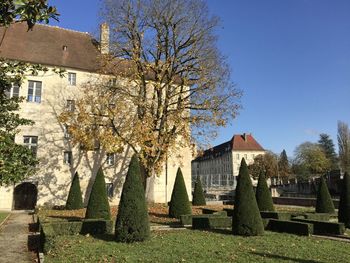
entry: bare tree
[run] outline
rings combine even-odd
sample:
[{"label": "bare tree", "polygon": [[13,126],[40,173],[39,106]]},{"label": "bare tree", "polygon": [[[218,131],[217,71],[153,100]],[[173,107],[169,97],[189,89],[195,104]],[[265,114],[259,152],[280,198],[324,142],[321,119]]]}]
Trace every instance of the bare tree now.
[{"label": "bare tree", "polygon": [[[190,145],[194,136],[205,136],[214,134],[218,126],[225,126],[229,120],[235,117],[240,106],[238,101],[242,93],[230,82],[230,71],[225,59],[218,50],[214,30],[218,25],[218,18],[209,14],[205,1],[197,0],[105,0],[102,10],[102,17],[111,26],[111,54],[103,56],[104,72],[115,76],[116,80],[109,86],[105,80],[90,85],[84,99],[78,101],[78,112],[64,116],[63,120],[76,124],[71,126],[77,141],[87,136],[86,125],[81,125],[83,120],[89,123],[97,120],[93,137],[98,137],[105,146],[115,145],[118,150],[129,144],[139,154],[147,176],[151,176],[161,168],[168,154],[181,151],[181,147]],[[91,115],[91,107],[104,104],[108,111],[98,112]],[[107,105],[117,105],[111,108]],[[106,136],[99,136],[102,132]]]},{"label": "bare tree", "polygon": [[339,153],[340,166],[343,170],[344,171],[350,171],[350,132],[349,128],[347,124],[341,121],[338,121],[338,133],[337,137],[338,141]]}]

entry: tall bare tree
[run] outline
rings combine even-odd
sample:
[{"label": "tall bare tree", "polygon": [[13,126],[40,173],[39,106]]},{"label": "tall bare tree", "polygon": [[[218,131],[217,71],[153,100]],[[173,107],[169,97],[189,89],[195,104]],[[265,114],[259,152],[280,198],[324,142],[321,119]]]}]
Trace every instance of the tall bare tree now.
[{"label": "tall bare tree", "polygon": [[[71,124],[71,129],[75,142],[86,141],[90,138],[98,138],[103,146],[120,150],[127,145],[140,155],[147,177],[155,174],[162,166],[167,155],[176,152],[175,149],[192,144],[193,136],[205,136],[214,134],[218,126],[225,126],[229,120],[235,117],[240,106],[239,101],[242,92],[235,88],[230,79],[230,71],[225,59],[218,50],[214,31],[218,24],[218,18],[209,14],[205,1],[198,0],[105,0],[102,10],[102,17],[111,26],[111,54],[103,56],[104,69],[106,73],[114,75],[117,80],[110,83],[101,79],[89,84],[84,97],[77,102],[77,111],[73,113],[63,113],[61,120]],[[103,105],[102,109],[96,110],[96,105]]]},{"label": "tall bare tree", "polygon": [[344,172],[345,171],[350,171],[350,132],[348,124],[345,123],[341,121],[338,121],[338,133],[337,137],[338,141],[339,155],[340,165]]}]

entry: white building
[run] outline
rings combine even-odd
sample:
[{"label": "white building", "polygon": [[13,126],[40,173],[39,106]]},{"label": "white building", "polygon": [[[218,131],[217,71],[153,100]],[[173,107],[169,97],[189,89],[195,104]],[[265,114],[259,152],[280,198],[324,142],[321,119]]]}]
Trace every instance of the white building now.
[{"label": "white building", "polygon": [[[27,31],[26,24],[16,23],[5,29],[0,27],[0,37],[2,41],[0,48],[0,57],[13,60],[45,65],[51,71],[36,76],[27,76],[21,87],[13,87],[8,96],[22,96],[26,99],[21,105],[20,116],[35,121],[34,126],[22,127],[15,139],[17,143],[26,145],[35,152],[39,161],[38,169],[35,175],[14,186],[8,187],[0,187],[0,210],[23,209],[33,208],[35,204],[40,205],[64,205],[66,200],[73,175],[77,171],[79,175],[84,202],[87,203],[92,184],[99,167],[103,167],[107,185],[107,191],[110,203],[115,206],[119,202],[122,186],[124,181],[132,151],[127,149],[121,154],[108,154],[102,149],[97,148],[90,151],[84,151],[78,146],[72,145],[66,126],[58,121],[58,117],[65,107],[74,110],[76,98],[83,93],[82,85],[92,79],[100,78],[98,58],[102,53],[108,53],[109,30],[106,26],[101,26],[101,42],[97,41],[87,33],[74,31],[61,28],[37,24],[32,31]],[[161,173],[149,179],[147,191],[148,201],[166,204],[170,199],[178,165],[182,164],[182,170],[190,197],[191,184],[190,163],[192,156],[190,148],[183,148],[181,157],[170,158]],[[52,71],[56,67],[65,69],[67,73],[63,79]]]},{"label": "white building", "polygon": [[222,191],[230,191],[235,189],[241,161],[243,157],[248,165],[252,163],[255,157],[262,154],[265,154],[265,151],[261,145],[255,140],[251,134],[234,135],[231,140],[216,146],[209,149],[192,161],[191,171],[192,169],[192,182],[196,182],[196,177],[200,176],[204,189],[208,192],[217,190]]}]

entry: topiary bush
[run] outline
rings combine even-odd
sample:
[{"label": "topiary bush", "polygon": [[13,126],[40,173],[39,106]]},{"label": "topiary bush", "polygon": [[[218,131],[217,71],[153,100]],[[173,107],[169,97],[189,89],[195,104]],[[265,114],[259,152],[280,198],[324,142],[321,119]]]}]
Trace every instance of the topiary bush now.
[{"label": "topiary bush", "polygon": [[140,167],[138,158],[135,154],[131,160],[123,187],[116,221],[115,232],[115,237],[118,242],[130,242],[143,241],[149,238],[150,234],[149,218],[148,215],[147,204],[145,198],[145,194],[141,176]]},{"label": "topiary bush", "polygon": [[71,186],[69,192],[66,204],[66,209],[69,210],[82,209],[83,207],[83,203],[80,185],[78,173],[76,172],[73,178]]},{"label": "topiary bush", "polygon": [[342,187],[340,195],[339,205],[338,214],[338,221],[344,223],[347,228],[350,228],[350,177],[348,173],[346,172],[342,181]]},{"label": "topiary bush", "polygon": [[169,216],[173,218],[178,218],[182,215],[192,214],[192,210],[190,204],[183,176],[180,168],[178,168],[178,169],[173,189],[169,206]]},{"label": "topiary bush", "polygon": [[267,185],[267,183],[263,172],[261,172],[259,176],[256,192],[256,200],[260,211],[275,211],[272,198],[271,193]]},{"label": "topiary bush", "polygon": [[317,195],[316,206],[316,213],[334,213],[335,211],[334,205],[329,192],[327,185],[323,176],[321,176]]},{"label": "topiary bush", "polygon": [[195,183],[193,196],[192,203],[195,206],[206,205],[205,195],[204,194],[201,181],[199,176],[198,175]]},{"label": "topiary bush", "polygon": [[246,163],[244,159],[242,159],[240,168],[239,172],[237,185],[235,193],[235,200],[233,214],[232,232],[236,235],[251,236],[262,235],[264,232],[264,228],[255,196],[251,180],[249,175],[248,170]]},{"label": "topiary bush", "polygon": [[110,208],[109,204],[106,190],[106,186],[104,176],[102,169],[103,168],[100,168],[97,173],[94,183],[93,183],[89,199],[86,213],[85,217],[86,219],[101,218],[108,220],[111,218],[110,212]]}]

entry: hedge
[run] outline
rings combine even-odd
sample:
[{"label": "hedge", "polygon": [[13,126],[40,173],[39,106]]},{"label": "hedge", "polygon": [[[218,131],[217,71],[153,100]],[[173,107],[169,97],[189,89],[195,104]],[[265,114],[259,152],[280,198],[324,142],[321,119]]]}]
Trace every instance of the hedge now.
[{"label": "hedge", "polygon": [[334,205],[329,192],[327,185],[323,176],[321,176],[317,195],[316,206],[316,210],[315,208],[316,213],[334,213],[335,211]]},{"label": "hedge", "polygon": [[271,193],[269,189],[263,172],[261,172],[259,176],[258,182],[256,190],[256,200],[260,211],[275,211],[272,198]]},{"label": "hedge", "polygon": [[195,206],[206,205],[205,195],[204,194],[201,181],[200,178],[200,176],[197,176],[197,179],[195,183],[193,195],[192,204]]},{"label": "hedge", "polygon": [[193,217],[192,220],[192,228],[195,229],[214,229],[227,228],[231,228],[232,226],[232,217],[222,216],[210,216],[208,217]]},{"label": "hedge", "polygon": [[56,236],[63,235],[91,234],[107,234],[105,233],[111,234],[113,230],[113,220],[91,219],[86,219],[79,221],[53,221],[49,223],[40,223],[40,241],[42,252],[46,253],[50,250],[53,245],[54,240]]},{"label": "hedge", "polygon": [[76,172],[73,178],[70,188],[68,196],[66,203],[66,207],[64,207],[68,210],[82,209],[84,207],[83,204],[82,195],[80,185],[79,177],[78,172]]},{"label": "hedge", "polygon": [[202,208],[202,213],[204,214],[208,214],[221,213],[223,215],[227,215],[227,212],[225,211],[219,211],[212,209],[206,208]]},{"label": "hedge", "polygon": [[331,215],[327,213],[304,213],[305,219],[308,219],[322,221],[329,221]]},{"label": "hedge", "polygon": [[219,211],[219,212],[211,214],[191,215],[193,214],[181,215],[180,218],[180,223],[183,225],[192,225],[192,218],[200,218],[217,217],[226,217],[227,215],[225,211]]},{"label": "hedge", "polygon": [[282,212],[266,211],[261,211],[260,214],[262,218],[267,218],[283,220],[290,220],[292,215],[291,214],[291,213],[286,212]]},{"label": "hedge", "polygon": [[300,235],[304,235],[308,236],[312,234],[313,234],[313,225],[309,223],[298,222],[294,221],[288,221],[282,220],[270,219],[269,221],[266,229],[271,231],[278,232],[282,232]]},{"label": "hedge", "polygon": [[306,219],[301,219],[293,218],[292,220],[294,221],[306,223],[311,223],[313,226],[313,233],[319,235],[343,235],[345,231],[345,227],[343,223],[329,222],[320,221],[316,220]]},{"label": "hedge", "polygon": [[224,208],[223,210],[227,212],[227,216],[233,216],[233,213],[234,209],[230,208]]}]

